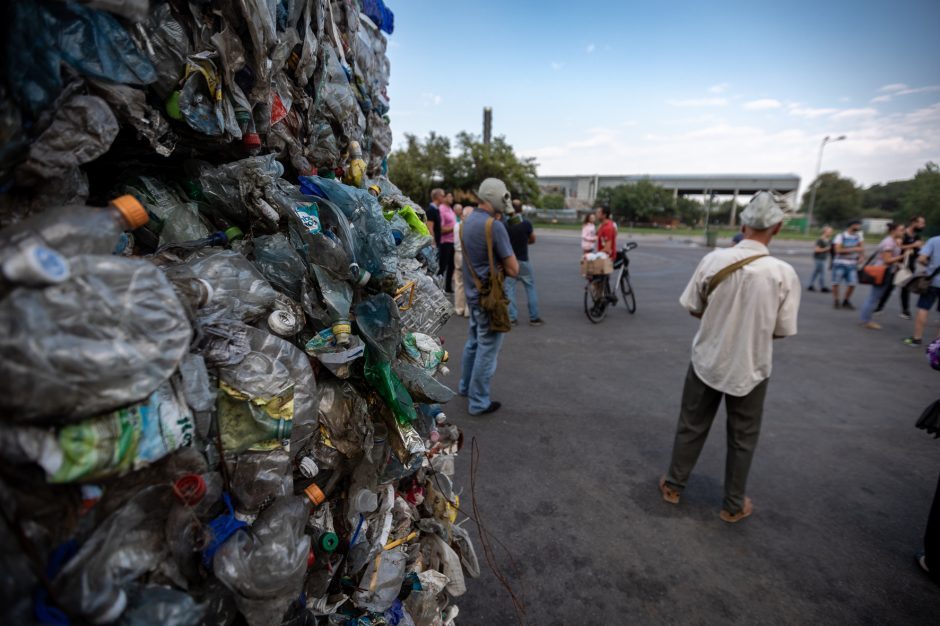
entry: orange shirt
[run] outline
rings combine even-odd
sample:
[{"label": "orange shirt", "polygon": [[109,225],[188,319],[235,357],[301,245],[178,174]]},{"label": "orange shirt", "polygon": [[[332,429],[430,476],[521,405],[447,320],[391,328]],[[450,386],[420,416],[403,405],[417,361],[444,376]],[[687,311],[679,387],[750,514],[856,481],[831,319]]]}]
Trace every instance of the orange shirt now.
[{"label": "orange shirt", "polygon": [[597,247],[598,253],[602,251],[607,253],[611,259],[616,259],[616,228],[614,224],[611,220],[606,220],[600,226],[597,231]]}]

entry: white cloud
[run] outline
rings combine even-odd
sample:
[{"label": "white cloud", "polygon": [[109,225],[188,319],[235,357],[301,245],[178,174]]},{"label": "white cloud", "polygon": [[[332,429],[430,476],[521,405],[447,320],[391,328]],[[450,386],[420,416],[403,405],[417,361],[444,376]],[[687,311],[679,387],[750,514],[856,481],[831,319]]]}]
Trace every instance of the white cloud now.
[{"label": "white cloud", "polygon": [[846,119],[871,117],[877,114],[877,110],[873,108],[857,108],[853,109],[846,109],[838,112],[832,115],[830,119],[837,120],[842,120]]},{"label": "white cloud", "polygon": [[791,115],[812,119],[831,115],[837,113],[840,109],[832,108],[821,108],[805,107],[796,103],[791,103],[788,107],[790,116]]},{"label": "white cloud", "polygon": [[586,52],[589,54],[593,53],[595,51],[596,47],[594,43],[589,43],[586,48]]},{"label": "white cloud", "polygon": [[678,99],[670,99],[666,101],[668,105],[679,107],[707,107],[726,106],[729,101],[725,98],[719,98],[700,98]]},{"label": "white cloud", "polygon": [[744,103],[743,107],[748,110],[766,110],[779,108],[783,105],[781,102],[775,99],[759,99]]},{"label": "white cloud", "polygon": [[724,93],[730,85],[727,83],[720,83],[710,86],[707,91],[710,93],[717,94]]},{"label": "white cloud", "polygon": [[444,101],[441,95],[429,92],[426,92],[421,94],[422,103],[426,106],[433,105],[431,106],[436,106],[440,105]]},{"label": "white cloud", "polygon": [[879,92],[894,92],[901,91],[907,89],[907,85],[903,83],[895,83],[882,86],[879,90]]},{"label": "white cloud", "polygon": [[561,70],[564,66],[564,64],[560,62],[552,61],[550,64],[551,69],[555,71],[557,71]]},{"label": "white cloud", "polygon": [[871,103],[881,103],[888,102],[892,100],[892,95],[883,95],[875,97],[870,100]]}]

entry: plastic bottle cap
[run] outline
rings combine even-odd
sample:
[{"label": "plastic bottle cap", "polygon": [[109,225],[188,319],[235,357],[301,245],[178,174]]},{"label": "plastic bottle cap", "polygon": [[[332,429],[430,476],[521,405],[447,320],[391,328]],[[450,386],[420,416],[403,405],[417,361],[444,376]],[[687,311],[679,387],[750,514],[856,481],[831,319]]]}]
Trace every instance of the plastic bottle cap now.
[{"label": "plastic bottle cap", "polygon": [[243,231],[237,226],[233,226],[226,229],[224,233],[229,241],[234,241],[242,239],[244,235]]},{"label": "plastic bottle cap", "polygon": [[312,483],[304,489],[304,492],[314,505],[317,506],[326,500],[326,496],[316,483]]},{"label": "plastic bottle cap", "polygon": [[68,279],[70,275],[70,265],[67,259],[53,249],[40,245],[30,245],[20,253],[7,260],[2,267],[2,274],[9,282],[37,286],[60,283]]},{"label": "plastic bottle cap", "polygon": [[214,296],[214,288],[209,282],[200,278],[196,279],[201,288],[200,298],[196,308],[203,308],[210,302],[211,302]]},{"label": "plastic bottle cap", "polygon": [[324,532],[319,539],[319,543],[320,547],[324,552],[331,553],[335,551],[339,544],[339,539],[336,533],[332,532]]},{"label": "plastic bottle cap", "polygon": [[311,478],[315,477],[319,473],[319,469],[313,458],[309,457],[304,457],[299,464],[299,469],[301,474],[306,477]]},{"label": "plastic bottle cap", "polygon": [[181,95],[180,90],[174,90],[167,99],[165,105],[165,109],[169,117],[176,120],[182,120],[182,114],[179,107]]},{"label": "plastic bottle cap", "polygon": [[308,569],[312,567],[315,563],[316,561],[316,557],[313,549],[311,549],[308,554],[307,561],[307,567]]},{"label": "plastic bottle cap", "polygon": [[268,325],[272,332],[283,337],[288,337],[296,334],[299,330],[296,316],[289,311],[276,309],[268,317]]},{"label": "plastic bottle cap", "polygon": [[202,500],[206,492],[206,484],[202,476],[195,474],[187,474],[177,480],[174,484],[173,490],[176,497],[182,504],[193,506]]},{"label": "plastic bottle cap", "polygon": [[138,200],[132,195],[127,194],[111,200],[110,204],[120,212],[130,227],[128,230],[133,230],[146,225],[149,221],[149,216],[146,210]]},{"label": "plastic bottle cap", "polygon": [[248,150],[259,148],[261,147],[261,141],[260,136],[256,133],[246,133],[243,138],[243,146]]}]

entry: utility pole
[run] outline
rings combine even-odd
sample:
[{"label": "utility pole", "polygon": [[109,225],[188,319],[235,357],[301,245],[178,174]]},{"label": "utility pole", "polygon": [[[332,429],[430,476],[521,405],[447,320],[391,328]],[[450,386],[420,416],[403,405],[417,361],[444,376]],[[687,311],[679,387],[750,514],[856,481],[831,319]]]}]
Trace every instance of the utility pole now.
[{"label": "utility pole", "polygon": [[818,187],[823,151],[827,143],[838,142],[846,139],[846,135],[840,135],[839,137],[833,138],[827,135],[823,139],[820,146],[818,157],[815,177],[811,184],[812,185],[810,201],[807,213],[807,217],[803,232],[805,233],[812,225],[813,215],[816,193]]},{"label": "utility pole", "polygon": [[483,112],[483,142],[485,146],[489,146],[491,144],[492,128],[492,107],[484,107]]}]

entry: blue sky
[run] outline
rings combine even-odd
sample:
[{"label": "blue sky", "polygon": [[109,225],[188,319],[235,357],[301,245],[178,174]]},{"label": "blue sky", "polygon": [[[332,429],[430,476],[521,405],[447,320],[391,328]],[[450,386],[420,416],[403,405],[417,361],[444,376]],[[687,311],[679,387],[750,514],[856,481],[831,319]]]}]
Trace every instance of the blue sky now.
[{"label": "blue sky", "polygon": [[825,147],[823,171],[836,170],[865,184],[910,177],[928,160],[940,161],[940,0],[740,2],[603,2],[588,0],[561,2],[387,0],[395,15],[395,32],[389,39],[391,117],[396,146],[407,132],[424,137],[431,130],[451,137],[461,130],[481,133],[483,106],[494,107],[494,134],[502,134],[523,155],[537,157],[541,174],[798,173],[809,184],[822,136],[846,134],[848,140]]}]

